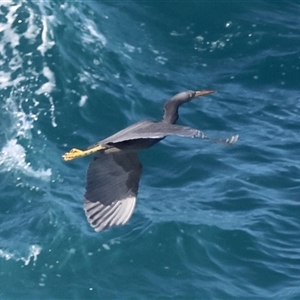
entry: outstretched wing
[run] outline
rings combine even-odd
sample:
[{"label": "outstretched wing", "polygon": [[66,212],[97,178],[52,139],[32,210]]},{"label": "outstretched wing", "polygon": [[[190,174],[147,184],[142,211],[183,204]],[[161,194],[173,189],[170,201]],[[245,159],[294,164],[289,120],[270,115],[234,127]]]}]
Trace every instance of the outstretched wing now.
[{"label": "outstretched wing", "polygon": [[[154,122],[150,120],[144,120],[146,121],[141,121],[130,126],[103,140],[97,143],[96,145],[100,144],[110,144],[117,143],[130,140],[143,139],[161,139],[167,136],[173,135],[177,136],[195,138],[202,138],[207,139],[224,144],[234,144],[238,139],[238,135],[233,136],[225,139],[214,139],[207,136],[201,131],[187,126],[176,125],[163,122]],[[93,148],[95,145],[93,145],[88,148]]]},{"label": "outstretched wing", "polygon": [[199,130],[186,126],[176,125],[163,122],[154,122],[149,120],[145,120],[134,124],[101,141],[98,143],[102,144],[117,143],[129,140],[142,139],[160,139],[170,135],[175,135],[185,137],[197,137],[206,138],[205,134]]},{"label": "outstretched wing", "polygon": [[102,152],[97,152],[89,166],[87,176],[86,192],[84,198],[84,207],[85,213],[90,224],[97,232],[115,225],[123,225],[129,220],[135,207],[140,177],[141,176],[142,166],[138,159],[137,152],[121,152],[110,154],[105,154]]}]

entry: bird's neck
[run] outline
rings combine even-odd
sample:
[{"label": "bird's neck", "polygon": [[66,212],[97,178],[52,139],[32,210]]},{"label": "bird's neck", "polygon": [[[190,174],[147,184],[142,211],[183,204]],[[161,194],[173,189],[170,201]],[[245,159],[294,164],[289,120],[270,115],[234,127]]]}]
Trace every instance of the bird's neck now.
[{"label": "bird's neck", "polygon": [[164,113],[162,121],[166,123],[173,124],[175,124],[179,117],[178,110],[179,106],[183,103],[180,101],[176,101],[172,99],[168,100],[170,101],[167,101],[164,107]]}]

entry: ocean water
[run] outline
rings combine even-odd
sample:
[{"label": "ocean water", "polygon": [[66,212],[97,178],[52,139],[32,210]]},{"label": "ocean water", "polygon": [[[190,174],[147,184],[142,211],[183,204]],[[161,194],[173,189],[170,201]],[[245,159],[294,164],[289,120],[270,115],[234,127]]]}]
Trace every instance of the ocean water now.
[{"label": "ocean water", "polygon": [[[0,299],[300,299],[300,67],[300,5],[298,1],[67,1],[46,1],[13,0],[0,2]],[[170,137],[139,155],[144,166],[137,206],[131,219],[127,225],[96,233],[88,225],[82,207],[86,170],[91,157],[65,163],[60,156],[73,147],[84,148],[137,121],[148,118],[161,119],[163,102],[178,92],[190,89],[213,89],[218,92],[181,106],[179,123],[202,130],[208,135],[219,138],[239,134],[240,138],[236,146],[226,147],[205,140]]]}]

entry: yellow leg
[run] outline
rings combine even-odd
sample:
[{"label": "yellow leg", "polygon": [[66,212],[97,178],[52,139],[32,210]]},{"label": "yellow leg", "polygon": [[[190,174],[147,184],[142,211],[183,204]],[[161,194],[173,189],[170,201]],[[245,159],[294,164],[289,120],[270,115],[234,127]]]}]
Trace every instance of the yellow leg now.
[{"label": "yellow leg", "polygon": [[74,148],[69,151],[70,152],[65,153],[62,157],[65,161],[69,161],[74,159],[83,157],[94,153],[100,150],[103,150],[109,148],[107,145],[98,145],[94,147],[86,150],[81,150]]}]

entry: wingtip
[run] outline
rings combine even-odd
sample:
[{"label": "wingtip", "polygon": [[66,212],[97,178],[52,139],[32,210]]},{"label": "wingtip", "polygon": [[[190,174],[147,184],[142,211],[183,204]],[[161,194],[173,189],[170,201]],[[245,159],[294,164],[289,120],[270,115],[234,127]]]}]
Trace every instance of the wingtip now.
[{"label": "wingtip", "polygon": [[239,138],[239,135],[233,135],[235,136],[231,136],[231,137],[226,139],[225,142],[226,144],[231,145],[236,143]]}]

